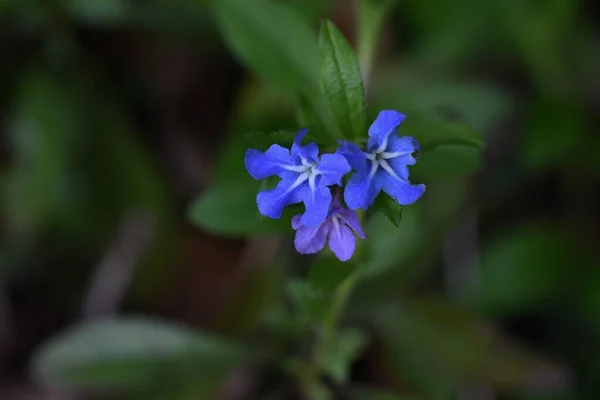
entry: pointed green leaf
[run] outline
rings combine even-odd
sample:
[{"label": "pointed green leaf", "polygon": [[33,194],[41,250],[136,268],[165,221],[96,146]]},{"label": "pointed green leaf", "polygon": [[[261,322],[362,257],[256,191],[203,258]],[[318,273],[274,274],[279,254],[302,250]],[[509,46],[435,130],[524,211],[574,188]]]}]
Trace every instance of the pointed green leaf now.
[{"label": "pointed green leaf", "polygon": [[320,82],[322,91],[334,117],[342,131],[343,136],[350,138],[358,138],[366,135],[365,126],[365,96],[362,78],[357,58],[351,46],[334,24],[328,21],[322,23],[319,41],[319,45],[321,53],[321,71]]},{"label": "pointed green leaf", "polygon": [[290,7],[280,2],[265,0],[220,0],[215,2],[214,14],[226,41],[231,49],[246,65],[263,79],[273,85],[288,89],[310,90],[318,85],[319,54],[315,37],[306,20]]},{"label": "pointed green leaf", "polygon": [[373,206],[373,211],[379,213],[383,214],[394,226],[398,228],[401,222],[404,207],[396,202],[396,201],[389,196],[382,192],[376,199]]}]

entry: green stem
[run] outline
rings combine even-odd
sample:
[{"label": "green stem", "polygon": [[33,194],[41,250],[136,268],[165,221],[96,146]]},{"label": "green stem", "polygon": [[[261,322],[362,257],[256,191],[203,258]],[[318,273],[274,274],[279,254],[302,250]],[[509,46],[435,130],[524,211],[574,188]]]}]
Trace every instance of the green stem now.
[{"label": "green stem", "polygon": [[[317,388],[320,384],[319,358],[334,339],[345,308],[359,277],[359,269],[355,269],[339,286],[333,294],[332,307],[323,324],[315,345],[311,364],[302,373],[299,379],[306,398],[313,400],[318,400],[322,399]],[[358,0],[358,48],[357,53],[363,77],[365,90],[367,89],[376,47],[382,23],[385,15],[398,0]],[[359,241],[356,247],[354,258],[360,261],[360,254],[363,247],[363,242]],[[364,213],[359,212],[359,221],[364,222]]]},{"label": "green stem", "polygon": [[365,89],[367,88],[372,67],[375,57],[376,46],[379,40],[380,28],[387,13],[399,0],[357,0],[358,36],[357,50],[359,62],[363,77],[363,81]]}]

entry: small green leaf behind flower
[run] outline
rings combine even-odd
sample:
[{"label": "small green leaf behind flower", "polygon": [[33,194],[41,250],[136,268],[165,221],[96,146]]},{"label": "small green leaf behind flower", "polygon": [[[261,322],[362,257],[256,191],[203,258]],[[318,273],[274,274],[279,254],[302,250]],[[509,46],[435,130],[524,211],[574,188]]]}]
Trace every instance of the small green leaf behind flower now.
[{"label": "small green leaf behind flower", "polygon": [[281,218],[277,220],[263,217],[258,212],[256,202],[256,195],[259,191],[260,183],[253,181],[249,179],[239,181],[218,183],[209,188],[194,201],[188,210],[188,215],[191,221],[201,228],[213,233],[235,237],[240,236],[248,236],[256,234],[272,234],[292,232],[290,220],[297,213],[297,209],[289,207]]},{"label": "small green leaf behind flower", "polygon": [[373,206],[373,212],[380,213],[386,217],[395,227],[399,228],[402,219],[403,211],[404,207],[396,202],[391,197],[384,193],[381,193],[376,199]]}]

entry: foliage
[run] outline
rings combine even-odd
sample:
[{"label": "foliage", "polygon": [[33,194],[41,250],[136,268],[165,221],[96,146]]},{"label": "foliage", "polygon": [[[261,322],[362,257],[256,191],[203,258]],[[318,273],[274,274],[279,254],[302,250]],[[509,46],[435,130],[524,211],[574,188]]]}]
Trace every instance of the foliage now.
[{"label": "foliage", "polygon": [[[36,348],[31,359],[32,379],[51,387],[77,391],[106,391],[117,398],[211,398],[224,393],[240,371],[252,370],[249,380],[258,382],[247,398],[294,398],[296,388],[310,399],[452,399],[472,381],[511,400],[531,399],[533,389],[548,398],[598,399],[600,301],[595,258],[600,141],[593,131],[600,64],[598,30],[577,15],[584,1],[466,0],[444,4],[432,1],[356,0],[356,13],[347,15],[344,0],[178,0],[174,1],[80,0],[52,2],[0,0],[2,140],[0,144],[3,223],[0,262],[12,302],[28,305],[21,293],[39,308],[59,315],[47,331],[63,326],[85,296],[85,288],[127,216],[139,212],[150,220],[153,234],[149,245],[135,261],[137,268],[120,308],[162,315],[165,303],[180,306],[194,296],[176,298],[174,281],[186,281],[209,305],[225,295],[207,290],[222,284],[230,302],[213,306],[223,325],[120,315],[110,319],[78,323],[48,339],[39,337],[14,348]],[[416,138],[422,147],[416,165],[410,167],[411,180],[428,186],[421,202],[404,208],[383,193],[368,212],[359,214],[369,240],[360,241],[353,259],[343,264],[327,251],[311,257],[288,252],[293,230],[289,220],[303,209],[291,206],[280,219],[265,218],[257,212],[256,192],[275,184],[254,182],[244,168],[244,153],[249,147],[263,151],[276,143],[289,149],[298,128],[309,127],[309,137],[325,152],[334,152],[341,138],[364,146],[369,124],[382,109],[397,109],[408,116],[399,133]],[[226,242],[230,258],[240,259],[242,274],[218,275],[230,267],[212,256],[218,245],[203,246],[192,263],[182,261],[201,235]],[[186,62],[219,59],[206,82],[183,78]],[[213,170],[188,165],[187,150],[201,147]],[[226,99],[208,83],[235,80]],[[192,142],[177,142],[180,131],[191,132]],[[193,89],[208,99],[198,107]],[[199,274],[186,279],[184,264]],[[236,64],[231,71],[222,66],[231,58]],[[18,325],[27,331],[28,313]],[[210,178],[192,185],[199,173]]]}]

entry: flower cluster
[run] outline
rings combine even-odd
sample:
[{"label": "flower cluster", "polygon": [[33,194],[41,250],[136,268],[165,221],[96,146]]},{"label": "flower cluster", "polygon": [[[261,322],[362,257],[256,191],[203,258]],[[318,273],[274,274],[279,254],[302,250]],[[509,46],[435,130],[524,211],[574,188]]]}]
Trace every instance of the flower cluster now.
[{"label": "flower cluster", "polygon": [[[312,254],[321,250],[327,241],[330,248],[341,261],[347,261],[353,255],[355,247],[354,231],[361,238],[366,238],[355,210],[360,209],[367,210],[382,190],[402,206],[412,204],[422,196],[425,190],[425,184],[414,185],[410,184],[408,166],[416,163],[415,154],[421,150],[418,143],[413,137],[399,137],[396,131],[406,116],[396,111],[386,110],[380,112],[368,131],[369,138],[365,150],[353,143],[342,141],[334,154],[320,154],[316,143],[300,144],[308,130],[302,130],[297,134],[290,150],[274,143],[265,153],[250,148],[246,153],[245,160],[246,169],[256,181],[277,175],[281,179],[276,188],[259,192],[257,196],[257,204],[261,214],[274,219],[280,219],[286,206],[303,202],[305,206],[305,212],[292,218],[292,228],[296,231],[295,242],[296,250],[302,254]],[[343,185],[343,176],[354,170],[343,191],[344,206],[339,194]]]}]

